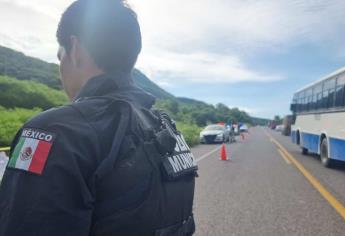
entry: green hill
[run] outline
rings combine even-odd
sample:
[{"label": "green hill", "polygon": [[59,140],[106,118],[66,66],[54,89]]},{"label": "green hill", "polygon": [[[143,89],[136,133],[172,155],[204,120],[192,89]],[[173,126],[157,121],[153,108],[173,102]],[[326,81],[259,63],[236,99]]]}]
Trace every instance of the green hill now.
[{"label": "green hill", "polygon": [[[59,79],[59,69],[57,64],[52,63],[48,63],[39,59],[27,56],[20,52],[4,47],[0,46],[0,75],[4,75],[15,78],[19,80],[28,80],[38,82],[46,85],[52,88],[57,89],[62,89],[61,83]],[[149,92],[155,96],[160,99],[174,99],[174,96],[164,90],[158,86],[149,79],[142,73],[138,70],[134,68],[133,74],[133,78],[136,84],[140,87]]]},{"label": "green hill", "polygon": [[[27,56],[20,52],[0,46],[0,134],[0,146],[9,145],[15,133],[26,120],[39,112],[68,102],[66,94],[62,91],[62,87],[59,77],[59,70],[58,65]],[[236,108],[229,109],[226,105],[220,103],[215,106],[198,100],[187,98],[178,98],[167,92],[152,81],[136,68],[133,72],[134,82],[140,87],[158,98],[155,108],[160,108],[166,110],[177,122],[178,126],[185,136],[188,143],[192,145],[198,142],[200,128],[210,123],[221,122],[241,122],[252,123],[252,119],[247,113]]]},{"label": "green hill", "polygon": [[11,77],[0,76],[0,106],[2,106],[9,109],[13,109],[17,107],[29,109],[38,108],[45,110],[50,109],[48,108],[59,106],[67,103],[68,101],[67,95],[61,90],[51,88],[44,84],[40,83],[34,81],[26,80],[21,81]]},{"label": "green hill", "polygon": [[136,84],[143,89],[148,92],[154,95],[156,98],[161,99],[175,99],[175,97],[171,94],[167,92],[151,81],[148,77],[138,70],[134,68],[133,73],[133,78]]},{"label": "green hill", "polygon": [[57,65],[52,63],[48,63],[39,59],[34,58],[26,56],[22,53],[5,47],[0,46],[0,75],[6,75],[15,78],[19,80],[29,80],[37,82],[42,83],[52,88],[58,89],[62,88],[61,84],[59,80],[59,70]]},{"label": "green hill", "polygon": [[182,97],[178,97],[176,98],[178,102],[183,104],[197,106],[208,106],[210,105],[204,102],[189,98]]},{"label": "green hill", "polygon": [[[0,96],[0,106],[12,109],[16,107],[30,109],[37,107],[44,110],[67,102],[67,98],[62,91],[62,86],[59,77],[59,69],[57,64],[52,63],[48,63],[42,60],[27,56],[20,52],[4,47],[0,46],[0,76],[3,75],[0,79],[0,88],[3,92]],[[250,117],[244,112],[237,109],[229,109],[223,104],[217,107],[195,99],[180,97],[178,98],[167,92],[152,81],[139,70],[133,69],[133,80],[139,87],[152,94],[159,100],[155,106],[168,110],[175,119],[193,123],[202,126],[212,122],[233,120],[247,122],[251,122]]]}]

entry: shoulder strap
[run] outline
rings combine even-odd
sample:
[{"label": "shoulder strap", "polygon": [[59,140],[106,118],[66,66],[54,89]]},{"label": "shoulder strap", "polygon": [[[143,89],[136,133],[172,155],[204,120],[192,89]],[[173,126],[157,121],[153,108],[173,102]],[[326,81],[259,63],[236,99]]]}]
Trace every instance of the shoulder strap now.
[{"label": "shoulder strap", "polygon": [[120,116],[120,120],[119,123],[110,151],[108,155],[101,163],[96,170],[95,175],[97,178],[102,179],[108,172],[112,170],[117,159],[123,139],[124,139],[129,124],[130,118],[130,106],[131,105],[126,102],[118,100],[116,102],[120,103],[121,111],[119,112]]},{"label": "shoulder strap", "polygon": [[[98,179],[103,178],[107,173],[113,169],[120,152],[121,147],[127,131],[130,129],[131,133],[136,136],[139,140],[143,140],[148,141],[153,139],[154,135],[154,130],[151,128],[152,122],[157,122],[157,118],[147,110],[143,111],[142,109],[137,108],[127,101],[121,97],[111,96],[105,96],[113,100],[115,104],[119,105],[120,109],[119,116],[120,114],[120,119],[119,123],[110,151],[105,159],[101,163],[96,170],[95,175]],[[151,114],[143,114],[146,112]]]}]

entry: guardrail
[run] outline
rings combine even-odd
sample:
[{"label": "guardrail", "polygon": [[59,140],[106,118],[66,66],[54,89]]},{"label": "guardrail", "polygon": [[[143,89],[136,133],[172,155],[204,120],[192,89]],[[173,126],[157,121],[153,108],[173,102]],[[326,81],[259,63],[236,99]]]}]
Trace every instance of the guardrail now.
[{"label": "guardrail", "polygon": [[1,148],[0,146],[0,151],[10,151],[10,147],[3,147]]}]

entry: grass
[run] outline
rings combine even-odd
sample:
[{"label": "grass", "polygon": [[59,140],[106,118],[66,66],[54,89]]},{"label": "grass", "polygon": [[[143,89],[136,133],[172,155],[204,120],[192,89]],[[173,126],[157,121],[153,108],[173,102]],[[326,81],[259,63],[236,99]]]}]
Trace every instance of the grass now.
[{"label": "grass", "polygon": [[196,145],[199,144],[199,135],[202,129],[203,128],[201,128],[194,124],[183,123],[181,122],[177,122],[176,125],[177,125],[177,129],[182,133],[188,145],[191,147]]}]

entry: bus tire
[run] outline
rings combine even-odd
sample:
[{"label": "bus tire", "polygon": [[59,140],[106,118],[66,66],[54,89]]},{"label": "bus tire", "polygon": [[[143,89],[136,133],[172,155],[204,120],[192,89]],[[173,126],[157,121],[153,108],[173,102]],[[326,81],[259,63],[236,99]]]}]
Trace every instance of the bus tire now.
[{"label": "bus tire", "polygon": [[329,158],[328,153],[328,147],[327,138],[324,138],[321,143],[320,152],[320,156],[321,162],[325,167],[330,168],[332,165],[333,164],[331,159]]},{"label": "bus tire", "polygon": [[308,149],[303,147],[302,148],[302,154],[304,155],[308,155]]}]

